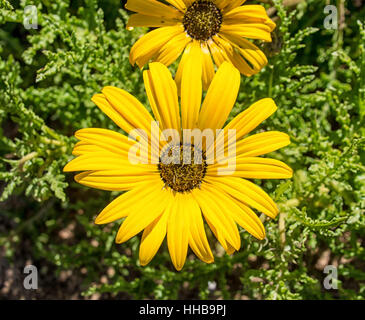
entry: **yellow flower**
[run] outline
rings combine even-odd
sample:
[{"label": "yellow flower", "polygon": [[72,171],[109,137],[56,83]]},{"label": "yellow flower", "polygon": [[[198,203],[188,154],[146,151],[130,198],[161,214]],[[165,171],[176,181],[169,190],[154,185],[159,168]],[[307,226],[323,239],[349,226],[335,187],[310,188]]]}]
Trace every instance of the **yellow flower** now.
[{"label": "yellow flower", "polygon": [[190,59],[202,61],[198,67],[202,70],[203,87],[206,91],[215,73],[212,58],[218,67],[225,61],[231,62],[243,75],[250,76],[259,72],[267,63],[266,57],[261,50],[245,38],[256,39],[271,42],[271,32],[275,29],[275,24],[267,15],[263,5],[247,5],[241,6],[246,0],[166,0],[170,5],[154,0],[128,0],[125,8],[138,13],[131,15],[126,27],[153,27],[157,28],[140,38],[133,46],[130,53],[130,61],[133,66],[136,62],[141,69],[151,59],[169,66],[183,53],[175,79],[179,86],[181,79],[182,71],[185,67],[186,61]]},{"label": "yellow flower", "polygon": [[[259,156],[278,149],[290,143],[288,135],[274,131],[263,132],[243,138],[277,110],[273,99],[262,99],[239,114],[221,130],[227,120],[238,94],[240,83],[240,72],[229,63],[223,63],[214,77],[203,102],[202,97],[201,80],[184,73],[182,86],[180,108],[176,84],[166,66],[155,61],[143,74],[146,91],[153,113],[153,117],[137,99],[125,91],[114,87],[105,87],[100,94],[93,95],[92,101],[120,127],[129,137],[111,130],[92,128],[81,129],[74,134],[80,140],[74,147],[73,154],[77,156],[65,166],[64,171],[85,171],[74,176],[76,181],[87,186],[104,190],[127,191],[111,202],[96,218],[96,224],[103,224],[125,218],[116,237],[116,243],[123,243],[143,230],[140,248],[140,265],[147,265],[157,252],[166,235],[169,252],[175,268],[180,271],[185,262],[189,245],[198,258],[211,264],[214,260],[206,235],[204,220],[228,254],[240,249],[240,236],[236,223],[258,239],[263,239],[265,235],[264,225],[250,206],[274,219],[279,211],[272,199],[259,187],[246,179],[271,179],[290,178],[293,172],[287,165],[280,161]],[[187,139],[187,129],[193,129],[198,133],[215,132],[213,143],[206,138],[202,143]],[[191,162],[165,162],[172,150],[195,156]],[[147,145],[149,150],[147,163],[133,163],[145,150]],[[150,128],[158,121],[158,141]],[[199,159],[193,152],[198,149],[203,150]],[[170,140],[166,139],[166,132],[175,132]],[[153,163],[152,158],[156,156],[153,150],[157,150],[157,162]],[[181,153],[176,153],[181,161]],[[137,146],[139,152],[133,153]]]}]

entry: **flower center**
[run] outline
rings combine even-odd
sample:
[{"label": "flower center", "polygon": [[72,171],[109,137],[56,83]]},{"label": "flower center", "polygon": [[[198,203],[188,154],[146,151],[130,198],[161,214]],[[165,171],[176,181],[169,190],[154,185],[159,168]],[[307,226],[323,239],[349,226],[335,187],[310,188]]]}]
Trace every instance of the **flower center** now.
[{"label": "flower center", "polygon": [[222,13],[218,7],[212,2],[208,0],[199,0],[194,2],[187,10],[184,16],[183,23],[185,30],[189,36],[197,40],[201,40],[205,41],[207,40],[219,32],[223,19]]},{"label": "flower center", "polygon": [[165,184],[173,190],[182,193],[190,191],[195,188],[199,188],[205,175],[207,166],[204,153],[198,148],[193,145],[187,144],[183,145],[179,144],[169,145],[161,152],[160,161],[158,167],[161,178]]}]

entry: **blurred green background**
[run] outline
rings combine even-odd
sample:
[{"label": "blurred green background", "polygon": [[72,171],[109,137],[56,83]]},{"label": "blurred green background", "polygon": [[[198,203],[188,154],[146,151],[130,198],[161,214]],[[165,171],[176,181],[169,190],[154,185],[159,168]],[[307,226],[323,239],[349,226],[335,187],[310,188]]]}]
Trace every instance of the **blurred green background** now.
[{"label": "blurred green background", "polygon": [[[232,256],[226,255],[220,245],[209,235],[216,258],[215,264],[205,265],[190,252],[182,272],[176,272],[171,263],[165,243],[148,267],[140,267],[138,263],[139,236],[121,245],[115,245],[114,238],[120,222],[102,226],[93,225],[94,217],[119,193],[94,190],[74,183],[72,174],[64,174],[61,169],[72,158],[71,151],[76,139],[71,136],[78,129],[88,127],[117,128],[89,99],[105,85],[115,85],[137,96],[147,107],[141,72],[129,65],[128,58],[129,50],[138,37],[146,31],[139,27],[131,32],[125,29],[128,14],[119,0],[56,0],[12,1],[0,0],[0,288],[0,299],[146,299],[365,299],[364,209],[365,177],[364,171],[365,59],[365,0],[246,1],[264,4],[277,26],[272,43],[260,44],[269,58],[269,64],[259,74],[249,78],[243,77],[239,97],[231,116],[235,115],[260,98],[273,97],[279,110],[258,129],[288,132],[292,140],[291,145],[269,155],[290,164],[296,174],[290,181],[256,181],[277,201],[281,212],[277,219],[265,221],[267,239],[258,241],[241,229],[242,249]],[[37,265],[39,281],[37,290],[23,290],[23,269],[26,264]],[[23,25],[24,6],[34,4],[38,10],[38,29],[26,30]],[[335,5],[338,11],[338,29],[330,30],[324,29],[325,5]],[[334,265],[338,271],[338,289],[326,290],[323,285],[326,265]],[[176,63],[170,70],[176,71]]]}]

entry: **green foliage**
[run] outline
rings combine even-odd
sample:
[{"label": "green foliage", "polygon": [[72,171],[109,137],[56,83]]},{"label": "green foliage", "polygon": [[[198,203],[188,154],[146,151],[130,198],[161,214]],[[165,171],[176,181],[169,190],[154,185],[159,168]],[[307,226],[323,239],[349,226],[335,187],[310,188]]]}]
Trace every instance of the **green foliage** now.
[{"label": "green foliage", "polygon": [[[123,245],[113,243],[119,223],[102,226],[93,225],[94,216],[118,194],[94,190],[75,184],[71,174],[64,174],[61,169],[72,158],[71,151],[76,139],[71,136],[78,129],[87,127],[118,128],[89,99],[104,86],[112,85],[125,89],[146,103],[141,71],[129,65],[128,57],[131,46],[144,30],[126,31],[125,26],[128,16],[119,1],[78,0],[34,1],[38,9],[39,29],[25,30],[22,24],[25,1],[16,4],[1,0],[0,5],[0,89],[0,140],[1,220],[6,227],[0,230],[0,243],[8,259],[15,262],[17,251],[24,247],[33,263],[41,268],[41,276],[69,271],[81,281],[77,293],[88,296],[98,293],[105,297],[170,299],[178,298],[273,299],[365,299],[364,208],[365,177],[364,173],[365,57],[365,25],[361,22],[365,14],[365,3],[337,1],[341,14],[346,13],[345,23],[341,22],[339,30],[326,30],[323,26],[325,0],[302,1],[296,8],[285,8],[280,1],[274,1],[276,29],[273,43],[262,45],[269,58],[269,65],[256,76],[242,79],[241,90],[232,117],[260,98],[273,97],[279,109],[259,129],[286,131],[291,137],[291,145],[271,155],[289,164],[295,171],[292,181],[256,181],[275,198],[280,208],[280,216],[275,220],[264,219],[267,239],[258,241],[241,229],[243,248],[232,256],[225,255],[218,244],[214,248],[217,256],[214,264],[206,265],[191,255],[181,273],[173,270],[165,243],[148,267],[140,267],[138,261],[139,238],[135,237]],[[338,265],[339,290],[325,290],[323,286],[325,264]],[[216,283],[216,290],[210,290],[207,283]]]}]

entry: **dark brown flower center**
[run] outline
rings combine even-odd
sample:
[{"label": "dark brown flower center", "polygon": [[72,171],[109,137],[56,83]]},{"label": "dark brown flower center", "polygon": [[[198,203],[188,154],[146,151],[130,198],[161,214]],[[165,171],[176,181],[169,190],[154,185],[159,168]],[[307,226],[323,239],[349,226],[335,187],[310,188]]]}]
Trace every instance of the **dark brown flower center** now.
[{"label": "dark brown flower center", "polygon": [[194,147],[194,145],[186,144],[182,145],[178,144],[176,145],[169,146],[162,151],[158,168],[159,169],[161,178],[167,187],[169,187],[176,192],[184,193],[200,187],[206,172],[207,165],[204,153],[198,148]]},{"label": "dark brown flower center", "polygon": [[223,19],[222,13],[218,7],[212,2],[208,0],[200,0],[194,2],[187,10],[184,16],[183,23],[185,30],[189,36],[197,40],[201,40],[205,41],[207,40],[219,32]]}]

